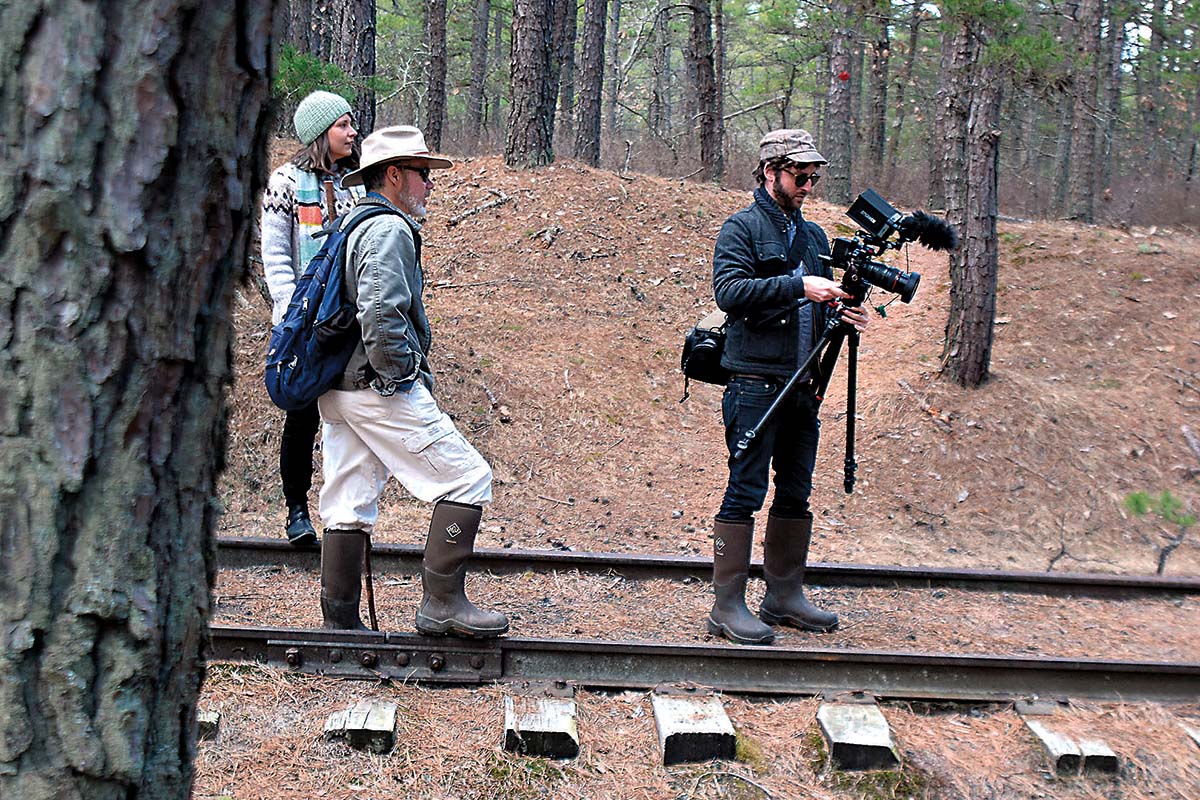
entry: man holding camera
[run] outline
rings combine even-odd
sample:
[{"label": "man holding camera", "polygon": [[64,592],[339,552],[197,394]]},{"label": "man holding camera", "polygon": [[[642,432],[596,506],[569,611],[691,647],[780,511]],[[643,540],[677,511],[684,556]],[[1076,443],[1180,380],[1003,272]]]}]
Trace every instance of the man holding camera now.
[{"label": "man holding camera", "polygon": [[451,161],[428,152],[421,131],[409,125],[380,128],[363,141],[361,167],[342,178],[343,186],[364,185],[367,191],[352,214],[380,207],[390,210],[362,222],[348,237],[343,290],[356,307],[362,337],[339,385],[318,399],[323,422],[324,479],[319,508],[325,526],[321,566],[321,606],[325,628],[364,629],[359,613],[362,565],[376,518],[379,497],[389,475],[395,476],[411,494],[434,505],[422,570],[423,595],[415,625],[422,634],[451,634],[483,638],[499,636],[510,626],[504,614],[478,609],[464,595],[465,573],[485,504],[492,498],[492,469],[433,400],[433,374],[427,358],[432,337],[423,302],[424,277],[421,265],[421,223],[434,182],[431,170],[452,167]]},{"label": "man holding camera", "polygon": [[[770,644],[776,637],[771,625],[784,625],[815,632],[833,631],[838,623],[837,615],[818,609],[805,596],[803,585],[813,521],[809,503],[819,435],[818,400],[805,384],[793,391],[746,451],[735,460],[736,443],[759,422],[784,385],[809,356],[826,325],[832,302],[849,296],[833,279],[831,268],[819,258],[830,253],[827,236],[819,226],[802,218],[802,204],[820,178],[817,168],[826,163],[805,129],[774,130],[761,139],[754,202],[725,221],[714,247],[713,284],[717,306],[728,314],[727,337],[721,364],[732,373],[721,402],[729,456],[729,479],[722,504],[714,523],[714,604],[706,624],[709,632],[741,644]],[[757,618],[746,608],[745,595],[756,511],[762,509],[773,464],[775,490],[764,539],[764,572],[768,589]],[[841,307],[841,318],[861,332],[868,324],[868,314],[862,307]]]}]

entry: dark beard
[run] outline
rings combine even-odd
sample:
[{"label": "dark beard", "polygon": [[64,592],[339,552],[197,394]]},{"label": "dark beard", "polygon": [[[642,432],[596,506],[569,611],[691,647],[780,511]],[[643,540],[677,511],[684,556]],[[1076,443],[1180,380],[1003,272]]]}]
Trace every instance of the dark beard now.
[{"label": "dark beard", "polygon": [[785,195],[781,190],[779,186],[779,178],[777,172],[771,179],[771,184],[770,195],[780,207],[784,214],[790,216],[799,209],[799,206],[795,205],[790,198]]}]

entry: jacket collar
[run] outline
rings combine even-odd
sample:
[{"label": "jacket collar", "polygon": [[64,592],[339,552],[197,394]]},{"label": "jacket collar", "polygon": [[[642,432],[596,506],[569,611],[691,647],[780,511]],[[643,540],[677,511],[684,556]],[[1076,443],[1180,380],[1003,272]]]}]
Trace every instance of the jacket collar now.
[{"label": "jacket collar", "polygon": [[[756,206],[765,213],[781,232],[786,232],[788,226],[791,221],[778,204],[770,195],[765,188],[760,186],[754,190],[754,201]],[[798,211],[793,217],[798,227],[803,221],[803,217]]]},{"label": "jacket collar", "polygon": [[422,223],[394,204],[378,193],[370,193],[359,200],[356,207],[364,207],[373,205],[386,207],[394,211],[406,220],[414,232],[420,232],[422,228]]}]

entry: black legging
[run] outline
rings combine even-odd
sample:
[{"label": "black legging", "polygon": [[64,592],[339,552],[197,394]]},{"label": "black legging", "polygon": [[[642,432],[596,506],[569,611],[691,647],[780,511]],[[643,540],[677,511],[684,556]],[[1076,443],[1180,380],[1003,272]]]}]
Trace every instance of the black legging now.
[{"label": "black legging", "polygon": [[307,504],[307,496],[312,483],[314,442],[321,422],[317,402],[297,411],[287,412],[283,429],[280,448],[280,470],[285,500],[289,507],[300,504]]}]

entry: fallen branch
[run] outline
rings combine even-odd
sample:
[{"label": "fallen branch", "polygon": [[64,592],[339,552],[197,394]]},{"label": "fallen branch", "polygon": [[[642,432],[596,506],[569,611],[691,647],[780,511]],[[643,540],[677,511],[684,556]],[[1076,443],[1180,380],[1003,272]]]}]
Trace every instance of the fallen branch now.
[{"label": "fallen branch", "polygon": [[944,432],[949,433],[953,431],[952,426],[940,418],[930,404],[921,396],[904,380],[900,379],[897,384],[913,397],[923,411],[927,414],[929,418],[938,428]]},{"label": "fallen branch", "polygon": [[504,193],[497,190],[488,190],[497,195],[494,199],[459,214],[451,218],[447,223],[448,227],[453,227],[464,220],[485,210],[499,206],[512,201],[512,197]]},{"label": "fallen branch", "polygon": [[559,504],[569,506],[575,505],[573,497],[566,500],[555,498],[540,494],[536,495],[540,499]]},{"label": "fallen branch", "polygon": [[1029,467],[1018,461],[1006,455],[1002,455],[1002,458],[1023,470],[1035,475],[1047,483],[1047,485],[1056,491],[1060,491],[1061,487],[1045,475],[1038,471]]},{"label": "fallen branch", "polygon": [[437,289],[453,289],[483,286],[514,282],[516,278],[509,278],[493,279],[481,281],[461,283],[453,283],[445,281],[434,284],[432,288]]},{"label": "fallen branch", "polygon": [[1188,425],[1182,425],[1181,428],[1182,433],[1189,447],[1199,462],[1200,460],[1200,440]]}]

